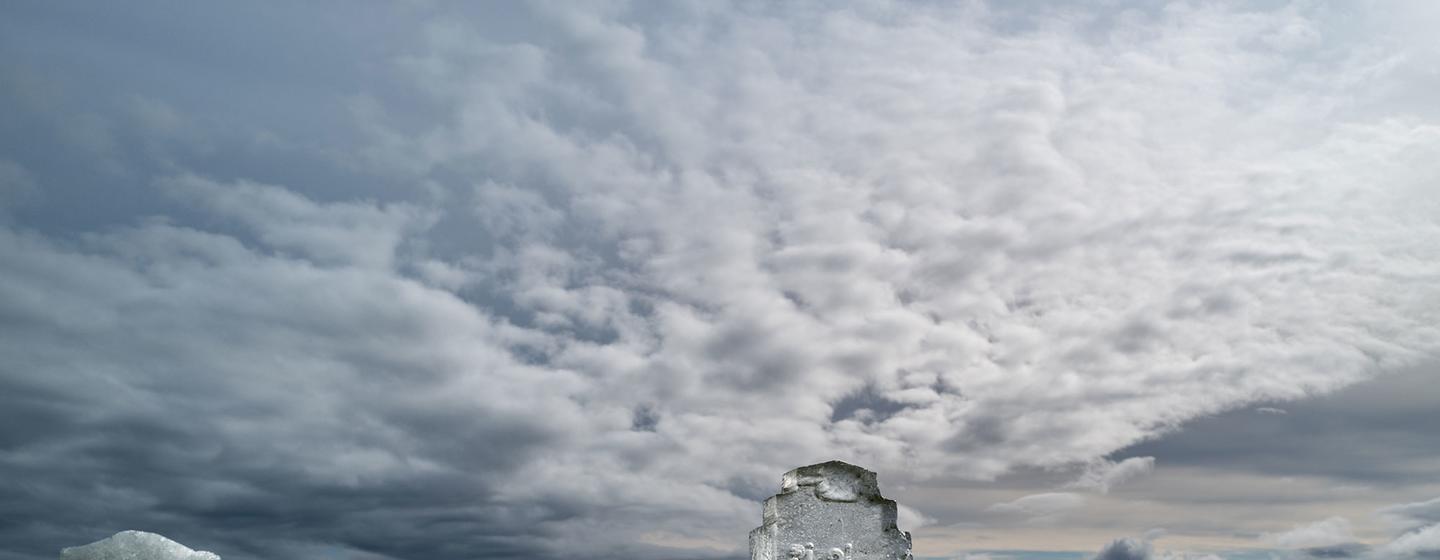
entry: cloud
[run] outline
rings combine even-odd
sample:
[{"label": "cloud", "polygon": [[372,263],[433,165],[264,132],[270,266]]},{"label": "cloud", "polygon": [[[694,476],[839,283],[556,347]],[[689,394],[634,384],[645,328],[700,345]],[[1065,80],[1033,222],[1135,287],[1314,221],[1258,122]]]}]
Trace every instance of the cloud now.
[{"label": "cloud", "polygon": [[1263,539],[1276,546],[1290,549],[1290,556],[1305,558],[1363,558],[1373,560],[1407,560],[1440,556],[1440,523],[1434,519],[1435,504],[1440,503],[1440,499],[1390,506],[1377,511],[1377,515],[1403,528],[1389,541],[1373,546],[1357,542],[1349,521],[1340,517],[1333,517],[1311,524],[1298,526],[1287,532],[1261,535]]},{"label": "cloud", "polygon": [[1440,555],[1440,497],[1427,501],[1399,504],[1380,509],[1376,514],[1401,528],[1399,534],[1389,542],[1374,549],[1377,557],[1388,559],[1432,558]]},{"label": "cloud", "polygon": [[904,530],[913,532],[918,529],[936,523],[934,519],[911,507],[901,504],[897,506],[898,517],[897,524]]},{"label": "cloud", "polygon": [[1434,524],[1403,533],[1388,543],[1377,548],[1376,551],[1381,558],[1432,558],[1440,555],[1440,524]]},{"label": "cloud", "polygon": [[986,552],[984,553],[966,553],[953,557],[952,560],[1009,560],[1014,557],[1008,555]]},{"label": "cloud", "polygon": [[1111,488],[1126,481],[1150,473],[1154,469],[1155,457],[1130,457],[1119,462],[1115,462],[1103,459],[1089,463],[1079,478],[1066,486],[1070,487],[1096,490],[1103,494],[1109,492]]},{"label": "cloud", "polygon": [[1150,560],[1154,555],[1149,541],[1126,537],[1114,540],[1102,548],[1091,560]]},{"label": "cloud", "polygon": [[1101,548],[1099,552],[1089,557],[1090,560],[1222,560],[1224,556],[1209,552],[1197,552],[1181,550],[1170,550],[1156,551],[1153,542],[1168,534],[1168,530],[1157,528],[1148,531],[1139,537],[1123,537],[1113,540]]},{"label": "cloud", "polygon": [[1386,519],[1391,521],[1405,529],[1409,529],[1425,525],[1440,524],[1440,497],[1420,502],[1393,505],[1380,509],[1377,514]]},{"label": "cloud", "polygon": [[1082,495],[1062,492],[1037,494],[1024,496],[1008,502],[997,503],[988,507],[987,511],[1004,514],[1021,516],[1031,523],[1047,523],[1055,521],[1066,512],[1082,507],[1085,503],[1085,499]]},{"label": "cloud", "polygon": [[[144,8],[87,12],[82,23],[47,6],[16,8],[3,30],[40,46],[4,50],[3,99],[15,112],[0,123],[11,183],[43,185],[41,201],[14,207],[1,232],[0,517],[0,542],[35,556],[134,526],[150,528],[231,559],[316,557],[317,545],[370,557],[711,557],[737,553],[684,543],[728,542],[758,522],[758,503],[787,468],[837,456],[879,471],[888,485],[944,477],[991,479],[1021,466],[1058,467],[1093,461],[1205,414],[1330,391],[1433,354],[1437,337],[1436,124],[1389,106],[1383,91],[1404,91],[1428,58],[1371,37],[1332,37],[1326,10],[1243,11],[1185,4],[1147,10],[1007,12],[1003,7],[878,4],[838,10],[796,5],[764,11],[732,6],[398,7],[376,14],[191,7],[163,18]],[[992,507],[1038,519],[1082,504],[1078,494],[1052,492]]]},{"label": "cloud", "polygon": [[186,175],[160,180],[160,188],[175,192],[177,196],[190,199],[203,209],[242,225],[263,244],[275,250],[290,252],[303,259],[323,265],[346,265],[389,268],[401,243],[411,231],[428,229],[427,215],[409,205],[346,201],[321,205],[282,187],[245,181],[223,183],[197,176]]},{"label": "cloud", "polygon": [[1351,523],[1347,519],[1340,517],[1331,517],[1311,524],[1297,526],[1290,530],[1278,533],[1269,533],[1262,536],[1264,540],[1276,546],[1294,549],[1308,549],[1329,547],[1356,542]]}]

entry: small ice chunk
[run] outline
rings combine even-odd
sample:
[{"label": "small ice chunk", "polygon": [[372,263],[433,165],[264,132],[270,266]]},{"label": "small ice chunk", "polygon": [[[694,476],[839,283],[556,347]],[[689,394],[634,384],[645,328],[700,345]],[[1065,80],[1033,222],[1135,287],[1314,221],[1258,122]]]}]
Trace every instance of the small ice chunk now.
[{"label": "small ice chunk", "polygon": [[105,539],[87,545],[66,548],[61,551],[60,560],[221,560],[218,555],[205,551],[195,551],[165,537],[157,534],[138,531],[123,531]]}]

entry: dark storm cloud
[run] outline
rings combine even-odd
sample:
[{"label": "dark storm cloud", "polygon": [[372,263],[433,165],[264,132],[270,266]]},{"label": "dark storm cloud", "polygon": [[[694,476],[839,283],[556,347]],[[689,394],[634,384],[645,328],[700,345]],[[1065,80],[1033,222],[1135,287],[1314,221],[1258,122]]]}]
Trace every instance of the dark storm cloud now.
[{"label": "dark storm cloud", "polygon": [[1150,543],[1142,540],[1131,538],[1119,538],[1104,546],[1091,560],[1150,560],[1153,555]]},{"label": "dark storm cloud", "polygon": [[[318,270],[266,270],[272,281],[295,273],[287,294],[254,294],[255,301],[157,301],[145,293],[156,288],[112,260],[61,253],[55,259],[94,259],[84,270],[106,287],[11,284],[10,289],[35,296],[43,290],[70,306],[39,315],[6,306],[7,329],[23,337],[6,341],[6,375],[0,378],[0,425],[5,426],[6,444],[0,465],[0,530],[8,547],[46,558],[61,547],[92,541],[124,528],[144,528],[232,558],[297,557],[290,544],[320,543],[398,558],[459,557],[532,558],[546,554],[542,540],[556,536],[550,526],[594,515],[596,503],[560,491],[514,503],[498,490],[501,481],[565,437],[571,416],[497,384],[493,393],[460,387],[433,339],[386,340],[421,326],[426,301],[382,302],[376,296],[430,298],[406,285],[346,295],[344,274],[317,285],[302,278]],[[263,266],[265,258],[239,251],[234,261],[195,263],[219,275],[165,276],[167,295],[182,297],[222,275],[238,280],[219,292],[245,285],[240,267]],[[466,345],[483,344],[484,332],[467,329],[462,316],[428,327],[468,332]],[[129,328],[111,332],[109,341],[86,340],[85,331],[122,318]],[[25,335],[38,333],[67,342],[56,347],[26,349]],[[9,237],[2,252],[9,261],[40,270],[44,265],[17,258],[16,246],[26,242]],[[118,361],[138,365],[120,382],[109,373]],[[500,358],[473,362],[476,367],[516,368]],[[373,347],[351,347],[346,337],[368,336]],[[317,331],[323,325],[355,324],[359,330]],[[184,233],[160,231],[178,236],[168,242],[207,242]],[[503,399],[526,400],[521,408],[506,410]],[[661,553],[637,547],[628,552],[640,558]],[[236,324],[230,317],[255,316],[253,324]],[[223,339],[210,340],[214,328],[226,329]],[[264,340],[265,354],[251,353]]]},{"label": "dark storm cloud", "polygon": [[[136,332],[98,344],[67,333],[87,316],[25,317],[6,307],[8,328],[17,333],[43,332],[70,340],[63,357],[7,345],[7,369],[0,390],[7,445],[0,466],[0,517],[7,546],[46,557],[59,547],[89,542],[124,528],[145,528],[237,558],[274,558],[264,547],[280,542],[334,542],[382,554],[450,557],[481,549],[498,557],[532,557],[534,547],[517,541],[519,535],[535,536],[545,520],[577,516],[576,506],[563,501],[506,506],[494,500],[494,481],[530,459],[560,434],[545,417],[489,411],[438,396],[416,401],[407,381],[438,373],[433,366],[402,358],[386,361],[361,355],[341,356],[323,348],[331,336],[274,319],[228,333],[225,350],[196,339],[223,317],[181,303],[168,313],[118,282],[107,284],[106,298],[51,285],[80,314],[123,315]],[[296,347],[270,344],[264,357],[248,355],[254,340],[275,336],[296,339]],[[350,393],[359,372],[378,372],[395,380]],[[293,360],[330,370],[327,381],[302,380]],[[122,385],[107,373],[116,360],[148,365],[130,372]],[[382,333],[386,317],[362,312],[371,333]],[[327,321],[323,304],[307,311],[310,321]],[[258,394],[236,386],[247,382],[266,386]],[[315,296],[314,286],[296,290],[301,298]],[[261,372],[243,364],[257,359],[266,364]]]},{"label": "dark storm cloud", "polygon": [[883,421],[905,408],[904,404],[887,399],[872,386],[867,386],[861,390],[845,397],[835,403],[831,416],[832,422],[854,418],[866,422]]}]

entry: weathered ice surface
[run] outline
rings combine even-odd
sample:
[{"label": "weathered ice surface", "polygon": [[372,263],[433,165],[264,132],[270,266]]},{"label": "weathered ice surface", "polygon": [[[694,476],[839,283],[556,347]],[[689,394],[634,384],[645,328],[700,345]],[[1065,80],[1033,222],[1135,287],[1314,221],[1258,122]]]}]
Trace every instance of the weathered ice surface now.
[{"label": "weathered ice surface", "polygon": [[61,560],[220,560],[219,556],[210,552],[192,550],[176,542],[157,534],[138,531],[123,531],[108,538],[87,545],[62,549],[60,556]]},{"label": "weathered ice surface", "polygon": [[897,527],[897,503],[880,495],[874,472],[838,460],[793,469],[782,477],[781,492],[765,501],[762,525],[750,532],[751,560],[910,560],[911,536]]}]

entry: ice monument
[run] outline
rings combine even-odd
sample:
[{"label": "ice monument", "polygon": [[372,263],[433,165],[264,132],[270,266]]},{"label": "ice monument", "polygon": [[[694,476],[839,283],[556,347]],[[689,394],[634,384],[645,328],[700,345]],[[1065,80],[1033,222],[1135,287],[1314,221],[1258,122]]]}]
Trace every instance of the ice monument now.
[{"label": "ice monument", "polygon": [[797,468],[784,474],[780,492],[764,501],[762,525],[749,533],[751,560],[911,560],[911,535],[897,527],[897,503],[881,496],[876,479],[876,473],[841,461],[831,461]]},{"label": "ice monument", "polygon": [[105,539],[87,545],[62,549],[60,560],[220,560],[219,556],[210,552],[192,550],[159,534],[137,531],[123,531]]}]

